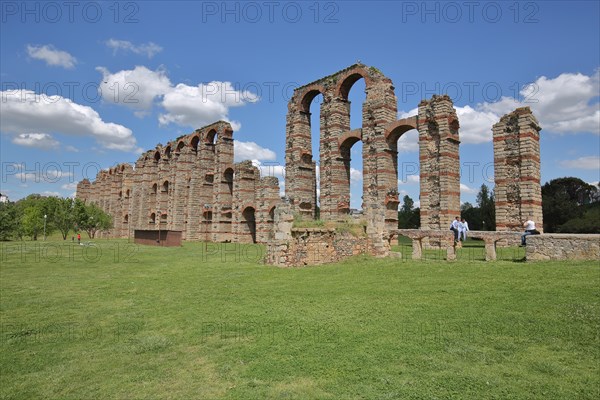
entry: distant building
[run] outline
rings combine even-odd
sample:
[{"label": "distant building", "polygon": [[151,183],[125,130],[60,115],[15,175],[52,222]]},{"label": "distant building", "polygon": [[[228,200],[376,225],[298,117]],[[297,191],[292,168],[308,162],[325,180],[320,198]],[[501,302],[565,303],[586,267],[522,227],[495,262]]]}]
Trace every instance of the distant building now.
[{"label": "distant building", "polygon": [[8,196],[5,195],[0,193],[0,203],[7,203],[9,201]]}]

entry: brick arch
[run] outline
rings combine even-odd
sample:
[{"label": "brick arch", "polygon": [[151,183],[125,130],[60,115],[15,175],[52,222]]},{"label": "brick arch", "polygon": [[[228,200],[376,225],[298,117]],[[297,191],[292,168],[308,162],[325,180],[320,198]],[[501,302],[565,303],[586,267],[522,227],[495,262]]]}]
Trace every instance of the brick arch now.
[{"label": "brick arch", "polygon": [[198,146],[200,141],[200,137],[197,133],[190,138],[189,147],[196,151],[198,150]]},{"label": "brick arch", "polygon": [[338,148],[341,149],[346,147],[350,148],[357,142],[362,140],[362,131],[359,129],[355,129],[357,130],[348,131],[338,138]]},{"label": "brick arch", "polygon": [[310,113],[310,106],[315,97],[316,97],[320,94],[323,95],[325,101],[327,91],[323,85],[315,84],[316,85],[311,85],[303,89],[300,95],[298,96],[297,109],[302,112],[306,113]]},{"label": "brick arch", "polygon": [[213,128],[208,131],[205,137],[204,143],[212,144],[215,143],[215,138],[218,137],[218,133],[216,129]]},{"label": "brick arch", "polygon": [[375,81],[371,75],[372,75],[367,67],[363,65],[357,65],[342,73],[339,77],[338,82],[334,90],[335,97],[347,100],[350,91],[353,85],[361,78],[365,80],[365,87],[367,91],[374,85]]},{"label": "brick arch", "polygon": [[180,140],[177,145],[176,150],[177,152],[181,152],[181,151],[185,146],[185,142],[182,140]]},{"label": "brick arch", "polygon": [[413,129],[417,129],[418,120],[418,116],[410,117],[398,120],[386,126],[384,135],[387,142],[390,143],[396,142],[402,135],[408,131]]}]

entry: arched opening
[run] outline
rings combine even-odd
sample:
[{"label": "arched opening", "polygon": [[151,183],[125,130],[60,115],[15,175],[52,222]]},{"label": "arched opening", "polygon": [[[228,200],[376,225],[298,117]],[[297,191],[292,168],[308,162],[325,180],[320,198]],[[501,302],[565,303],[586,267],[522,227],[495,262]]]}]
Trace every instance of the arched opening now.
[{"label": "arched opening", "polygon": [[183,149],[185,147],[185,143],[182,141],[180,141],[177,146],[177,150],[176,148],[177,153],[180,153]]},{"label": "arched opening", "polygon": [[301,157],[302,164],[311,168],[313,160],[315,164],[316,192],[316,199],[315,210],[311,210],[317,219],[319,217],[320,197],[320,158],[321,116],[320,110],[323,103],[323,94],[317,90],[307,92],[302,102],[303,111],[309,115],[311,143],[311,153],[304,153]]},{"label": "arched opening", "polygon": [[171,158],[171,147],[170,145],[165,148],[165,157],[170,158]]},{"label": "arched opening", "polygon": [[130,189],[127,189],[126,192],[126,198],[129,198],[130,196]]},{"label": "arched opening", "polygon": [[233,169],[229,168],[225,170],[224,175],[224,181],[227,185],[229,195],[233,195],[233,187],[234,173]]},{"label": "arched opening", "polygon": [[214,129],[212,129],[207,133],[206,138],[206,143],[209,144],[216,145],[218,136],[217,133],[218,132]]},{"label": "arched opening", "polygon": [[256,243],[256,230],[255,209],[252,207],[246,207],[242,212],[241,237],[247,240],[242,239],[242,241],[251,241],[252,243]]},{"label": "arched opening", "polygon": [[274,222],[275,216],[275,206],[273,206],[270,210],[268,216],[268,222]]},{"label": "arched opening", "polygon": [[198,152],[199,136],[197,136],[197,135],[193,137],[190,142],[190,146],[194,152]]},{"label": "arched opening", "polygon": [[[341,143],[339,151],[345,170],[344,180],[346,184],[347,195],[342,195],[338,202],[338,211],[344,214],[349,214],[352,210],[362,210],[362,142],[359,135],[351,135]],[[357,167],[357,161],[352,162],[356,157],[361,161],[361,165]]]},{"label": "arched opening", "polygon": [[122,197],[122,191],[119,191],[118,198],[121,199]]},{"label": "arched opening", "polygon": [[156,215],[155,213],[151,213],[150,215],[150,219],[149,223],[154,224],[155,224],[156,220]]},{"label": "arched opening", "polygon": [[[362,210],[363,206],[363,191],[364,185],[363,174],[364,170],[363,155],[363,107],[366,100],[366,82],[362,75],[357,72],[346,77],[339,87],[339,95],[342,101],[347,101],[344,111],[348,114],[342,116],[342,125],[348,130],[342,133],[342,139],[344,141],[340,147],[340,155],[343,163],[345,175],[340,179],[346,187],[342,196],[343,201],[338,206],[338,212],[345,213],[350,213],[351,210]],[[343,205],[347,207],[339,207]]]},{"label": "arched opening", "polygon": [[159,221],[163,224],[166,224],[167,222],[167,213],[162,213],[160,216],[161,220]]},{"label": "arched opening", "polygon": [[160,157],[160,152],[158,151],[157,150],[154,154],[154,161],[157,162],[160,160],[161,156]]},{"label": "arched opening", "polygon": [[123,223],[128,223],[129,216],[127,215],[129,214],[125,214],[123,217]]},{"label": "arched opening", "polygon": [[151,194],[157,194],[158,185],[156,184],[157,183],[153,184],[151,191]]},{"label": "arched opening", "polygon": [[[385,133],[388,146],[388,154],[390,155],[394,170],[389,180],[396,180],[395,192],[386,193],[386,221],[390,228],[414,228],[419,222],[420,208],[420,175],[418,142],[417,121],[417,117],[410,117],[395,122]],[[405,200],[404,196],[409,196]]]},{"label": "arched opening", "polygon": [[162,190],[160,191],[168,193],[169,187],[169,183],[168,181],[164,181],[162,186]]}]

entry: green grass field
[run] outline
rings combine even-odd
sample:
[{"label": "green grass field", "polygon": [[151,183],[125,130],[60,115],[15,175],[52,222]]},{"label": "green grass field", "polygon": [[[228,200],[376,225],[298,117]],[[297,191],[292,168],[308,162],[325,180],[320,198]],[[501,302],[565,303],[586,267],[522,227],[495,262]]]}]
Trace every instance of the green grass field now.
[{"label": "green grass field", "polygon": [[473,257],[467,255],[455,263],[358,257],[339,264],[298,269],[281,269],[261,264],[259,260],[265,248],[255,245],[185,243],[182,248],[139,247],[122,240],[95,240],[95,246],[78,246],[65,241],[0,243],[0,393],[2,399],[213,399],[596,399],[600,394],[600,267],[598,262],[521,263],[516,249],[505,258],[516,261],[481,262],[474,242]]}]

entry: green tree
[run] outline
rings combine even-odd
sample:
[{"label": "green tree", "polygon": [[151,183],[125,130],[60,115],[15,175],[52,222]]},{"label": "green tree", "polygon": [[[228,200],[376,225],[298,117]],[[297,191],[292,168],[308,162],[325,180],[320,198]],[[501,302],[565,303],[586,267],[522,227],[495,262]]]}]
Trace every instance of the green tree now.
[{"label": "green tree", "polygon": [[33,240],[37,240],[38,236],[43,233],[45,221],[43,211],[40,205],[29,205],[24,209],[22,218],[21,222],[23,229],[23,233],[28,236]]},{"label": "green tree", "polygon": [[4,203],[0,203],[0,241],[4,241],[20,237],[19,236],[20,218],[18,209],[15,203],[11,202]]},{"label": "green tree", "polygon": [[68,234],[71,229],[74,229],[75,223],[75,216],[73,211],[74,207],[74,203],[73,199],[69,198],[60,198],[57,202],[55,207],[53,211],[52,220],[53,224],[61,233],[64,241],[66,239]]},{"label": "green tree", "polygon": [[[561,231],[566,232],[559,227],[571,220],[582,218],[585,211],[583,206],[593,203],[596,199],[598,195],[598,189],[594,185],[590,185],[578,178],[572,177],[565,177],[551,180],[542,186],[542,194],[544,226],[544,231],[549,233]],[[569,225],[565,228],[573,229],[582,223],[574,223]]]},{"label": "green tree", "polygon": [[495,211],[494,194],[488,188],[485,184],[482,184],[479,192],[477,196],[477,203],[479,210],[479,215],[481,220],[482,226],[482,230],[494,231],[496,228],[495,215]]},{"label": "green tree", "polygon": [[401,208],[398,212],[398,227],[405,229],[414,229],[419,228],[420,224],[420,208],[414,208],[414,202],[410,196],[406,195],[403,198],[403,200]]},{"label": "green tree", "polygon": [[96,204],[86,204],[79,200],[76,200],[74,207],[74,219],[77,229],[87,232],[90,239],[93,239],[98,231],[107,230],[112,227],[112,220],[110,216],[99,208]]},{"label": "green tree", "polygon": [[474,207],[470,202],[466,202],[461,205],[461,217],[463,218],[468,222],[470,230],[483,230],[483,227],[480,210],[478,207]]}]

